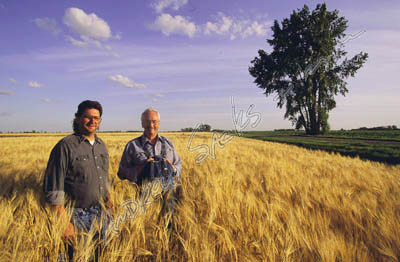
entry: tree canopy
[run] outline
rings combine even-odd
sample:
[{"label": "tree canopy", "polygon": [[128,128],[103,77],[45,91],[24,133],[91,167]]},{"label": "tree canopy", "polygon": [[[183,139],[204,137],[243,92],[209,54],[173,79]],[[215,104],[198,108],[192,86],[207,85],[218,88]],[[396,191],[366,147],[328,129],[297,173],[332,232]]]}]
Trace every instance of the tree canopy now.
[{"label": "tree canopy", "polygon": [[259,88],[263,89],[266,96],[277,93],[277,105],[280,109],[286,104],[286,111],[284,117],[292,121],[297,129],[304,128],[307,134],[319,134],[329,130],[328,117],[329,111],[336,107],[335,96],[339,93],[344,96],[348,92],[346,79],[350,76],[354,77],[355,73],[367,60],[369,54],[361,52],[350,59],[344,58],[347,52],[342,49],[349,38],[345,33],[348,21],[343,17],[338,17],[338,10],[327,11],[326,4],[318,4],[311,13],[307,5],[291,14],[289,19],[284,19],[281,24],[276,20],[271,28],[273,32],[273,38],[266,41],[272,46],[272,52],[268,54],[265,50],[258,50],[258,56],[253,59],[249,68],[249,73],[255,78],[254,82]]}]

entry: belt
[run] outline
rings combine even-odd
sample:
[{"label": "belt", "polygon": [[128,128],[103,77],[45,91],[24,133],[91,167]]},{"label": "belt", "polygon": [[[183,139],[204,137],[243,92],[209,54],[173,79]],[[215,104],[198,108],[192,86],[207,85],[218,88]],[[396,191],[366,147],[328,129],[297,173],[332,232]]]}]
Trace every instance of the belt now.
[{"label": "belt", "polygon": [[94,209],[100,211],[103,209],[101,205],[98,203],[96,203],[88,207],[75,207],[81,209],[84,211],[90,211]]}]

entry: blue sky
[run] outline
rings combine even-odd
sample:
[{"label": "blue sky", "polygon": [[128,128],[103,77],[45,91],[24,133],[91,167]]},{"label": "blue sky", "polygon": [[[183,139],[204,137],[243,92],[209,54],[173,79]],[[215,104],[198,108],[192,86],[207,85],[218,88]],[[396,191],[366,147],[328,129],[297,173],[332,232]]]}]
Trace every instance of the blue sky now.
[{"label": "blue sky", "polygon": [[[62,0],[52,1],[0,0],[0,131],[44,130],[49,131],[71,131],[71,123],[78,104],[85,99],[98,100],[104,107],[102,130],[141,130],[140,115],[145,108],[153,107],[159,110],[161,115],[161,130],[178,130],[184,127],[193,127],[198,123],[207,123],[217,129],[233,129],[231,97],[234,97],[236,111],[245,110],[254,103],[253,112],[261,113],[261,120],[255,128],[250,126],[245,130],[269,130],[292,127],[289,121],[283,119],[284,111],[277,108],[273,96],[266,98],[256,86],[248,72],[248,68],[258,49],[271,50],[265,40],[272,37],[270,27],[275,18],[280,21],[305,4],[314,9],[318,1],[286,1],[240,0],[226,1],[160,0],[138,1],[90,1]],[[398,77],[400,65],[400,25],[398,18],[400,3],[396,1],[326,1],[328,10],[338,9],[340,15],[345,16],[349,25],[347,33],[354,34],[363,31],[360,36],[344,44],[349,57],[362,51],[369,53],[369,59],[353,78],[348,79],[349,92],[345,97],[337,96],[337,108],[330,112],[330,124],[332,129],[348,129],[364,126],[399,125],[400,93]]]}]

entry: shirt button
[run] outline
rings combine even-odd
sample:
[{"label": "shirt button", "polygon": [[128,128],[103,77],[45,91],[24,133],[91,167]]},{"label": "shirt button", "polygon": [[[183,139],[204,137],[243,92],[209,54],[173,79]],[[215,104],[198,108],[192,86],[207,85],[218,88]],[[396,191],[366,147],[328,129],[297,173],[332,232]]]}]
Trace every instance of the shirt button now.
[{"label": "shirt button", "polygon": [[103,177],[100,176],[99,178],[101,179]]},{"label": "shirt button", "polygon": [[97,159],[97,156],[95,156],[95,159]]},{"label": "shirt button", "polygon": [[97,168],[100,168],[98,165]]}]

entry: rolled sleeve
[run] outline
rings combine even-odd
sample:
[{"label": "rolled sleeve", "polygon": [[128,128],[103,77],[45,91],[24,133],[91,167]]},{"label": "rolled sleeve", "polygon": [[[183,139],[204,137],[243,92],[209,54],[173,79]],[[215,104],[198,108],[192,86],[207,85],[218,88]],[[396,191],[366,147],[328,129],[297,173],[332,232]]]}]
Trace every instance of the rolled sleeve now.
[{"label": "rolled sleeve", "polygon": [[58,143],[53,149],[50,156],[45,173],[43,185],[44,195],[45,193],[46,202],[52,205],[64,205],[64,198],[65,194],[64,189],[64,180],[66,175],[68,162],[68,155],[66,147],[62,143]]},{"label": "rolled sleeve", "polygon": [[119,167],[119,169],[117,174],[120,179],[128,179],[129,181],[136,182],[138,177],[137,166],[135,166],[132,157],[134,154],[134,148],[131,142],[129,142],[126,146],[122,155]]},{"label": "rolled sleeve", "polygon": [[65,192],[63,191],[49,191],[45,193],[46,199],[47,202],[51,205],[63,205],[64,203]]},{"label": "rolled sleeve", "polygon": [[173,156],[173,160],[172,162],[176,168],[177,169],[176,176],[180,177],[180,175],[182,168],[181,160],[175,148],[172,143],[171,141],[172,147]]},{"label": "rolled sleeve", "polygon": [[167,158],[169,159],[176,168],[176,174],[174,174],[178,177],[180,177],[180,175],[182,168],[181,160],[178,154],[172,141],[169,139],[165,137],[164,138],[167,143],[166,143],[170,149],[167,154]]},{"label": "rolled sleeve", "polygon": [[109,192],[111,189],[111,184],[109,178],[108,180],[108,176],[107,179],[105,183],[105,187],[107,192]]}]

